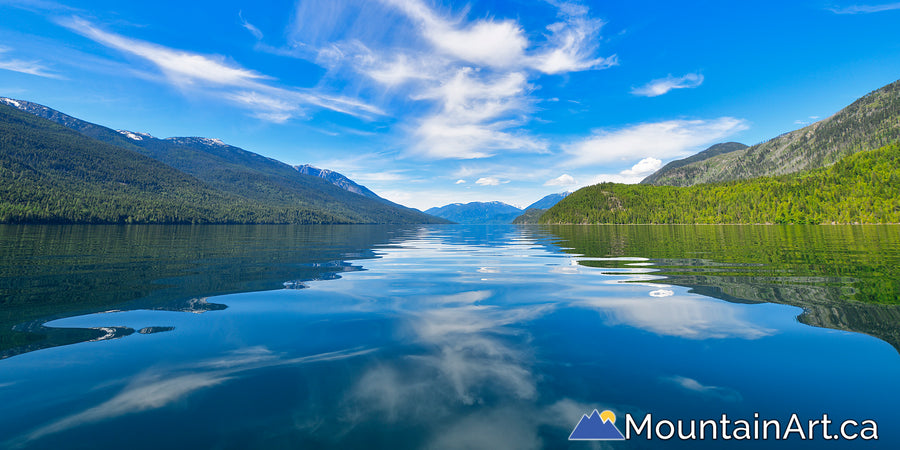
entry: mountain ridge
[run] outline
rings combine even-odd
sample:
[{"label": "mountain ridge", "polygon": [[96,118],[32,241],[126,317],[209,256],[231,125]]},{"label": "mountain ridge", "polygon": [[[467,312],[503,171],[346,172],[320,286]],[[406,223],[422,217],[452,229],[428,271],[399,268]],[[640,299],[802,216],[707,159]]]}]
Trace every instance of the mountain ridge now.
[{"label": "mountain ridge", "polygon": [[858,99],[832,116],[800,129],[784,133],[767,141],[745,149],[722,154],[687,164],[672,170],[651,175],[647,184],[678,186],[688,186],[705,183],[749,179],[761,176],[778,176],[828,166],[847,156],[863,151],[882,147],[900,139],[900,79],[873,91]]},{"label": "mountain ridge", "polygon": [[672,161],[668,163],[657,171],[642,180],[639,184],[655,184],[656,181],[663,178],[669,173],[689,164],[698,163],[719,155],[749,148],[747,145],[735,142],[727,142],[714,145],[698,153],[683,159]]},{"label": "mountain ridge", "polygon": [[[226,144],[219,140],[198,137],[159,139],[145,133],[137,133],[124,130],[118,131],[78,119],[45,106],[22,100],[0,98],[0,106],[16,110],[64,127],[90,139],[151,158],[200,181],[208,187],[233,199],[237,198],[271,207],[296,208],[300,211],[330,212],[311,221],[317,223],[332,221],[336,223],[414,223],[445,222],[413,209],[369,198],[347,191],[320,178],[299,173],[293,167],[276,160]],[[297,217],[288,221],[303,221]]]},{"label": "mountain ridge", "polygon": [[370,190],[366,187],[357,183],[349,178],[335,171],[328,169],[323,169],[315,167],[309,164],[293,166],[299,173],[322,178],[339,187],[353,193],[378,200],[383,201],[387,201]]}]

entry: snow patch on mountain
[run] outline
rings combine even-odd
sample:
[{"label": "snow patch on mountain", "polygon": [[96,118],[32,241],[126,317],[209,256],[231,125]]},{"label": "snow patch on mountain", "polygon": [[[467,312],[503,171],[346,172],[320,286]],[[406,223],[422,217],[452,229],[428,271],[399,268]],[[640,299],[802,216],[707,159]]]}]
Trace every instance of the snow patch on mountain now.
[{"label": "snow patch on mountain", "polygon": [[220,139],[215,138],[195,137],[171,137],[165,139],[171,141],[178,143],[197,143],[208,146],[229,146],[225,142]]},{"label": "snow patch on mountain", "polygon": [[147,133],[133,132],[126,130],[115,130],[119,133],[133,140],[141,141],[145,138],[152,138],[154,137]]},{"label": "snow patch on mountain", "polygon": [[12,99],[3,97],[0,97],[0,101],[1,101],[11,106],[21,109],[22,107],[20,103]]}]

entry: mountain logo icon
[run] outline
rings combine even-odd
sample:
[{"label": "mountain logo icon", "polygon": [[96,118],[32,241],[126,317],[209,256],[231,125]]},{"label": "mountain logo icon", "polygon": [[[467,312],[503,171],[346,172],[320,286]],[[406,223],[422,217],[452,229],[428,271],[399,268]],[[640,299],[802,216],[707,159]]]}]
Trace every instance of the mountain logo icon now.
[{"label": "mountain logo icon", "polygon": [[616,416],[612,411],[606,410],[601,413],[596,409],[589,415],[584,415],[570,435],[568,440],[625,440],[624,436],[615,425]]}]

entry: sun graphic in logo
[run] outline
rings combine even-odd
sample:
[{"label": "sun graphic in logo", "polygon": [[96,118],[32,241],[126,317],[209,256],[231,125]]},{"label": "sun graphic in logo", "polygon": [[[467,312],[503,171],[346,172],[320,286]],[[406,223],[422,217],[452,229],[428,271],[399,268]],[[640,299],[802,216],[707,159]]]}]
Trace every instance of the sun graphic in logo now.
[{"label": "sun graphic in logo", "polygon": [[616,420],[616,416],[613,412],[609,410],[604,410],[600,415],[601,420],[605,423],[607,422],[611,422],[614,424]]},{"label": "sun graphic in logo", "polygon": [[589,415],[585,414],[570,435],[569,440],[624,440],[625,438],[615,425],[616,415],[611,410],[606,410],[600,413],[596,409]]}]

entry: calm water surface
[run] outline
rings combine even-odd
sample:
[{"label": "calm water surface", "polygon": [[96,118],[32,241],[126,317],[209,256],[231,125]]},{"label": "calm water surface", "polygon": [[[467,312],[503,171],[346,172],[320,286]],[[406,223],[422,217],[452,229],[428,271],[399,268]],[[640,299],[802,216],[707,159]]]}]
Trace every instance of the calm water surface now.
[{"label": "calm water surface", "polygon": [[827,413],[833,421],[877,419],[880,441],[824,442],[819,427],[815,441],[737,442],[751,448],[900,448],[900,268],[900,227],[706,226],[691,227],[241,226],[0,226],[0,399],[0,448],[592,448],[721,447],[725,442],[628,441],[599,444],[566,440],[584,413],[613,410],[623,431],[625,414],[673,420],[706,419],[786,419],[796,412],[804,423]]}]

